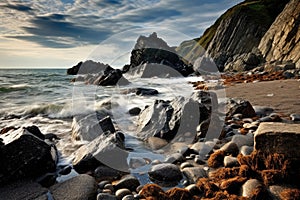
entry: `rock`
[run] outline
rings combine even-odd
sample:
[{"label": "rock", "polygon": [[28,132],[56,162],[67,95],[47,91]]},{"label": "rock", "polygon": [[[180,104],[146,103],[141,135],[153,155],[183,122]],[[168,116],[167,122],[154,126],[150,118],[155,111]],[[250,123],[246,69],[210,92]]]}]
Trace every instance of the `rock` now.
[{"label": "rock", "polygon": [[178,97],[171,101],[156,100],[153,104],[146,108],[140,113],[138,123],[138,136],[144,140],[150,137],[158,137],[167,140],[172,140],[175,136],[178,137],[177,133],[188,133],[186,132],[194,133],[198,124],[208,118],[209,113],[205,106],[191,99],[186,99],[182,97]]},{"label": "rock", "polygon": [[260,187],[262,187],[262,183],[259,180],[255,179],[250,179],[248,180],[243,184],[242,189],[242,196],[245,197],[249,198],[250,197],[253,195],[254,190]]},{"label": "rock", "polygon": [[166,164],[167,163],[172,163],[174,164],[178,162],[182,162],[184,159],[183,155],[180,153],[174,153],[170,155],[165,159]]},{"label": "rock", "polygon": [[39,185],[38,183],[30,181],[17,181],[12,183],[11,183],[4,186],[0,187],[0,195],[1,199],[6,200],[30,200],[34,199],[47,200],[47,194],[48,190]]},{"label": "rock", "polygon": [[51,187],[50,188],[52,195],[55,200],[71,199],[82,200],[94,200],[96,197],[97,188],[96,185],[97,185],[94,178],[88,175],[82,174],[68,180],[64,182],[58,183]]},{"label": "rock", "polygon": [[200,155],[201,158],[204,158],[211,150],[212,152],[213,147],[203,142],[198,142],[194,144],[189,148],[192,150],[196,153]]},{"label": "rock", "polygon": [[57,154],[56,147],[52,144],[48,144],[38,137],[32,134],[28,129],[24,128],[19,128],[17,130],[0,135],[2,142],[0,153],[0,161],[1,165],[0,170],[0,185],[1,185],[14,180],[18,180],[24,178],[36,178],[45,174],[49,172],[55,172],[56,168],[57,159]]},{"label": "rock", "polygon": [[232,115],[238,114],[238,113],[243,115],[243,118],[254,117],[256,116],[256,114],[252,106],[249,101],[244,100],[240,99],[232,99],[232,98],[228,100],[226,105],[227,109],[226,115],[228,118],[232,118],[234,116]]},{"label": "rock", "polygon": [[[118,170],[105,166],[100,166],[95,169],[94,174],[95,179],[99,182],[100,181],[108,180],[111,181],[116,180],[122,176],[123,174],[124,176],[124,172]],[[111,188],[106,188],[109,189]]]},{"label": "rock", "polygon": [[[168,46],[168,44],[160,38],[158,38],[156,33],[152,33],[149,37],[141,36],[139,37],[135,46],[131,53],[130,61],[130,65],[123,68],[123,72],[132,72],[136,70],[138,66],[140,66],[146,63],[150,63],[161,64],[162,67],[155,68],[150,67],[148,71],[151,75],[151,71],[161,72],[160,76],[161,75],[165,76],[171,71],[177,71],[177,75],[178,74],[182,76],[186,76],[194,72],[193,71],[192,67],[186,64],[176,53],[174,48]],[[167,71],[163,70],[159,71],[162,68],[166,69]]]},{"label": "rock", "polygon": [[245,53],[240,55],[234,56],[233,60],[229,62],[225,63],[225,66],[224,71],[230,71],[239,72],[251,70],[258,66],[262,61],[262,58],[260,58],[260,55],[257,55],[251,52],[249,53]]},{"label": "rock", "polygon": [[244,135],[235,135],[233,136],[231,141],[236,144],[239,148],[245,145],[248,146],[253,146],[254,140],[252,136]]},{"label": "rock", "polygon": [[254,148],[251,146],[247,146],[245,145],[240,148],[240,153],[245,156],[248,155],[250,155],[252,153]]},{"label": "rock", "polygon": [[6,133],[10,131],[17,130],[18,128],[13,126],[9,126],[7,127],[3,127],[5,128],[1,129],[0,134],[1,135]]},{"label": "rock", "polygon": [[182,175],[179,168],[175,165],[173,164],[166,163],[162,164],[154,165],[148,173],[151,180],[161,182],[177,182],[182,179]]},{"label": "rock", "polygon": [[236,157],[229,156],[225,156],[224,159],[224,166],[227,167],[232,167],[239,166],[239,163]]},{"label": "rock", "polygon": [[254,109],[257,116],[262,117],[266,116],[274,112],[274,109],[269,107],[259,106],[253,106]]},{"label": "rock", "polygon": [[78,64],[67,70],[67,74],[71,75],[84,74],[95,74],[103,71],[110,67],[109,65],[98,62],[94,62],[94,61],[89,60],[84,62],[79,62]]},{"label": "rock", "polygon": [[110,133],[114,133],[115,129],[111,119],[108,115],[104,116],[104,114],[99,115],[95,114],[91,114],[86,116],[84,115],[80,115],[76,116],[73,118],[72,127],[72,139],[75,140],[84,140],[91,141],[97,137],[103,134],[104,132],[109,131]]},{"label": "rock", "polygon": [[193,167],[194,167],[193,164],[192,164],[189,162],[185,162],[180,165],[180,169],[183,170],[184,168]]},{"label": "rock", "polygon": [[130,190],[124,188],[122,189],[118,189],[115,194],[118,200],[122,200],[122,198],[128,195],[131,195],[132,194]]},{"label": "rock", "polygon": [[114,185],[116,190],[124,188],[129,189],[131,191],[136,191],[137,188],[140,184],[139,180],[133,176],[132,175],[128,175],[124,177],[120,180]]},{"label": "rock", "polygon": [[239,152],[239,148],[236,143],[235,143],[231,141],[230,141],[220,148],[220,150],[224,151],[225,153],[233,156],[237,156]]},{"label": "rock", "polygon": [[123,197],[122,200],[135,200],[134,196],[132,195],[127,195]]},{"label": "rock", "polygon": [[300,114],[291,114],[290,117],[292,121],[300,121]]},{"label": "rock", "polygon": [[130,157],[129,164],[130,168],[136,169],[137,168],[147,165],[147,161],[143,158],[139,157]]},{"label": "rock", "polygon": [[257,150],[272,154],[274,153],[283,154],[289,158],[300,159],[300,154],[298,150],[296,150],[300,148],[300,124],[291,124],[266,122],[260,124],[255,134],[254,139],[254,149]]},{"label": "rock", "polygon": [[41,133],[41,132],[37,126],[33,125],[34,126],[24,127],[24,129],[25,129],[32,134],[37,137],[41,139],[41,140],[45,140],[45,135]]},{"label": "rock", "polygon": [[300,66],[300,57],[299,53],[300,49],[299,45],[297,45],[299,42],[299,36],[298,38],[299,31],[300,9],[300,4],[298,0],[291,0],[277,17],[262,39],[261,39],[260,43],[258,47],[267,61],[279,60],[282,61],[287,61],[291,60],[292,62],[296,63],[296,66]]},{"label": "rock", "polygon": [[197,184],[190,184],[192,185],[188,185],[188,186],[184,188],[187,190],[193,195],[199,195],[201,192],[197,186],[195,185]]},{"label": "rock", "polygon": [[125,85],[129,84],[129,81],[123,77],[122,72],[120,69],[116,69],[108,68],[109,70],[106,69],[104,72],[104,73],[97,77],[97,79],[91,84],[93,84],[101,86],[108,86],[121,85]]},{"label": "rock", "polygon": [[207,177],[207,171],[202,167],[187,167],[182,170],[183,173],[187,178],[190,184],[195,183],[196,183],[199,178],[202,178]]},{"label": "rock", "polygon": [[117,200],[117,197],[114,195],[109,194],[105,193],[99,193],[97,196],[97,200]]},{"label": "rock", "polygon": [[104,189],[104,188],[106,184],[110,184],[110,181],[106,180],[102,180],[104,181],[100,181],[98,184],[98,188],[100,189]]},{"label": "rock", "polygon": [[132,108],[128,111],[130,115],[135,116],[139,115],[141,111],[141,109],[137,107],[133,107],[135,108]]},{"label": "rock", "polygon": [[165,139],[163,139],[156,137],[149,137],[147,140],[148,143],[151,149],[156,150],[161,149],[165,146],[169,144],[168,143]]},{"label": "rock", "polygon": [[284,190],[289,189],[289,187],[284,185],[271,185],[273,186],[269,186],[269,191],[272,196],[272,198],[276,200],[280,200],[282,199],[280,195]]},{"label": "rock", "polygon": [[137,95],[144,96],[150,96],[159,94],[159,93],[156,89],[148,88],[136,88],[132,89],[127,89],[127,90],[123,92],[121,92],[125,94],[134,93]]},{"label": "rock", "polygon": [[76,150],[74,154],[73,165],[74,169],[79,173],[85,173],[89,171],[93,171],[100,165],[108,165],[109,167],[117,169],[121,171],[127,171],[128,169],[127,161],[128,153],[124,149],[124,134],[118,132],[114,134],[103,135],[105,134],[99,136],[89,143],[82,146],[77,150]]}]

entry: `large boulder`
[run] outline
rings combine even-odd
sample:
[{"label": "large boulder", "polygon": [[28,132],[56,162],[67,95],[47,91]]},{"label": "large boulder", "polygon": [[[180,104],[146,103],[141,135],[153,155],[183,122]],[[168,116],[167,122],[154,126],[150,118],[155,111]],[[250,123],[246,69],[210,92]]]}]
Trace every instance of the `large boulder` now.
[{"label": "large boulder", "polygon": [[168,140],[172,140],[177,134],[182,135],[186,133],[196,133],[196,128],[198,124],[205,120],[209,118],[209,112],[207,108],[202,104],[190,98],[185,99],[184,97],[178,97],[171,101],[157,100],[151,105],[146,108],[140,113],[138,123],[138,136],[144,140],[145,140],[151,137],[157,137]]},{"label": "large boulder", "polygon": [[192,67],[188,65],[183,61],[181,57],[179,57],[175,51],[175,48],[170,47],[165,41],[160,38],[158,38],[156,33],[152,33],[149,37],[144,36],[140,36],[137,41],[134,48],[131,53],[130,64],[125,66],[123,71],[126,72],[146,63],[152,63],[161,64],[178,71],[181,75],[186,76],[194,72],[193,71]]},{"label": "large boulder", "polygon": [[104,64],[99,62],[95,62],[91,60],[89,60],[82,62],[82,61],[80,62],[76,65],[71,68],[67,69],[67,74],[71,75],[84,74],[94,74],[103,72],[105,70],[111,67],[107,64]]},{"label": "large boulder", "polygon": [[[47,143],[39,137],[40,130],[36,127],[30,127],[28,128],[20,128],[14,131],[10,131],[0,136],[0,141],[3,141],[0,147],[0,185],[4,184],[10,181],[17,180],[25,178],[36,178],[49,172],[55,172],[56,168],[57,156],[57,152],[55,146]],[[31,133],[30,130],[34,132],[35,133]]]},{"label": "large boulder", "polygon": [[84,145],[77,150],[74,154],[73,165],[75,170],[79,173],[85,173],[90,171],[94,171],[98,166],[105,165],[117,169],[121,171],[128,171],[127,160],[128,154],[125,150],[124,142],[125,138],[123,133],[118,132],[114,133],[107,132],[107,134],[102,134],[89,143]]}]

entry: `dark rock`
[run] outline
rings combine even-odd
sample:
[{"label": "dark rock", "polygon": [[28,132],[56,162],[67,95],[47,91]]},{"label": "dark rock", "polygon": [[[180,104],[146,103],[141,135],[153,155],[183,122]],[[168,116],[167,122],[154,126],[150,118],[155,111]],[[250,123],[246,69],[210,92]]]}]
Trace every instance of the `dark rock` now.
[{"label": "dark rock", "polygon": [[128,171],[127,161],[128,153],[124,149],[124,136],[121,132],[116,132],[118,133],[105,135],[105,134],[99,136],[89,143],[81,147],[75,152],[73,162],[74,169],[79,173],[84,173],[90,171],[94,171],[98,166],[103,164],[122,171]]},{"label": "dark rock", "polygon": [[183,170],[184,168],[193,167],[194,167],[193,164],[192,164],[189,162],[185,162],[180,165],[180,169]]},{"label": "dark rock", "polygon": [[[105,166],[100,166],[95,169],[94,174],[95,179],[99,182],[100,181],[108,180],[111,181],[116,180],[122,176],[123,174],[124,176],[124,172],[119,171],[115,169]],[[105,188],[108,189],[112,189],[110,188]]]},{"label": "dark rock", "polygon": [[236,143],[235,143],[231,141],[231,142],[226,143],[225,145],[220,148],[220,150],[222,150],[228,154],[233,156],[237,156],[239,152],[239,148]]},{"label": "dark rock", "polygon": [[70,75],[76,75],[78,73],[79,69],[83,62],[82,61],[80,62],[76,65],[71,68],[67,69],[67,74]]},{"label": "dark rock", "polygon": [[193,195],[199,195],[201,193],[199,189],[196,185],[197,184],[190,184],[192,185],[188,185],[188,186],[184,188],[187,190]]},{"label": "dark rock", "polygon": [[134,195],[127,195],[123,197],[122,200],[135,200]]},{"label": "dark rock", "polygon": [[256,115],[255,111],[249,101],[244,100],[240,99],[232,99],[232,98],[228,100],[226,105],[227,109],[226,116],[230,118],[232,118],[234,114],[235,114],[239,113],[243,115],[243,118],[248,118],[255,117]]},{"label": "dark rock", "polygon": [[94,74],[102,72],[108,68],[110,68],[110,66],[106,64],[100,63],[89,60],[84,62],[79,62],[78,64],[67,70],[67,74],[71,75],[82,74]]},{"label": "dark rock", "polygon": [[35,136],[41,139],[42,140],[46,139],[45,138],[45,135],[41,133],[41,132],[37,126],[33,125],[33,126],[26,127],[23,129],[25,129],[31,133]]},{"label": "dark rock", "polygon": [[151,180],[161,182],[177,182],[182,179],[182,175],[179,168],[176,165],[172,164],[167,163],[163,164],[160,164],[156,165],[151,168],[150,172],[148,172],[149,176],[150,176]]},{"label": "dark rock", "polygon": [[56,177],[57,177],[56,173],[52,172],[54,173],[47,173],[43,175],[36,180],[38,183],[44,187],[48,188],[49,187],[55,184],[56,182]]},{"label": "dark rock", "polygon": [[71,199],[82,200],[93,200],[96,198],[97,186],[97,185],[94,178],[88,175],[84,174],[77,176],[68,180],[64,182],[58,183],[49,188],[51,189],[50,190],[54,199],[57,200]]},{"label": "dark rock", "polygon": [[209,117],[209,113],[205,106],[191,99],[184,99],[183,97],[179,97],[171,101],[156,100],[153,104],[146,108],[141,112],[139,116],[138,127],[138,136],[145,140],[150,137],[158,137],[163,139],[170,140],[174,138],[178,132],[180,133],[195,132],[197,125]]},{"label": "dark rock", "polygon": [[60,140],[60,138],[56,135],[52,133],[49,133],[44,135],[45,136],[45,140],[48,140],[52,142],[56,140]]},{"label": "dark rock", "polygon": [[207,177],[207,171],[202,168],[204,167],[187,167],[182,170],[183,173],[187,178],[190,184],[195,183],[196,183],[199,178],[202,178]]},{"label": "dark rock", "polygon": [[73,167],[69,165],[67,166],[66,166],[59,171],[59,174],[62,175],[66,175],[70,173],[71,173],[72,168]]},{"label": "dark rock", "polygon": [[112,69],[108,71],[104,71],[104,74],[99,76],[93,83],[93,84],[103,86],[107,86],[122,85],[126,85],[130,82],[128,80],[123,77],[122,72],[120,69]]},{"label": "dark rock", "polygon": [[10,181],[17,180],[23,178],[36,178],[46,173],[51,172],[55,172],[57,159],[57,154],[55,146],[46,143],[42,140],[31,133],[26,129],[20,129],[4,134],[0,135],[0,137],[5,142],[1,145],[0,158],[0,164],[1,162],[0,171],[0,185]]},{"label": "dark rock", "polygon": [[131,191],[136,191],[136,189],[140,184],[139,180],[136,178],[130,175],[124,177],[116,183],[115,184],[115,188],[116,190],[124,188],[129,189]]},{"label": "dark rock", "polygon": [[106,180],[102,180],[104,181],[100,181],[98,184],[98,188],[100,189],[104,189],[105,185],[110,183],[110,181]]},{"label": "dark rock", "polygon": [[109,194],[105,193],[99,193],[97,196],[97,200],[117,200],[117,197],[114,195]]},{"label": "dark rock", "polygon": [[135,46],[131,53],[130,65],[123,68],[123,71],[126,72],[130,70],[134,70],[136,67],[146,63],[154,63],[161,64],[165,66],[170,69],[178,71],[181,75],[186,76],[194,72],[193,71],[192,67],[186,64],[176,53],[174,48],[168,46],[168,44],[160,38],[158,38],[156,33],[152,33],[149,37],[141,36],[139,37]]},{"label": "dark rock", "polygon": [[178,162],[182,162],[184,159],[182,154],[180,153],[174,153],[170,155],[165,159],[166,164],[167,163],[172,163],[174,164]]},{"label": "dark rock", "polygon": [[290,117],[292,121],[300,121],[300,114],[291,114]]},{"label": "dark rock", "polygon": [[121,189],[118,189],[115,194],[118,200],[122,200],[122,198],[128,195],[131,195],[132,194],[131,191],[125,188]]},{"label": "dark rock", "polygon": [[159,92],[155,89],[149,88],[135,88],[133,89],[129,89],[123,92],[124,93],[126,94],[131,93],[135,93],[137,95],[144,96],[148,96],[148,95],[150,96],[159,94],[157,93]]},{"label": "dark rock", "polygon": [[128,111],[130,115],[135,116],[140,114],[141,110],[141,109],[137,107],[133,107],[135,108],[132,108]]},{"label": "dark rock", "polygon": [[274,112],[274,109],[272,108],[261,106],[253,106],[254,109],[257,116],[262,117],[266,116]]},{"label": "dark rock", "polygon": [[239,148],[245,145],[248,146],[253,146],[254,140],[255,139],[251,136],[245,135],[235,135],[233,136],[231,141],[237,145],[238,147]]},{"label": "dark rock", "polygon": [[37,183],[36,182],[28,181],[17,181],[10,184],[0,187],[0,198],[4,200],[29,200],[36,199],[43,200],[47,200],[47,194],[48,190]]}]

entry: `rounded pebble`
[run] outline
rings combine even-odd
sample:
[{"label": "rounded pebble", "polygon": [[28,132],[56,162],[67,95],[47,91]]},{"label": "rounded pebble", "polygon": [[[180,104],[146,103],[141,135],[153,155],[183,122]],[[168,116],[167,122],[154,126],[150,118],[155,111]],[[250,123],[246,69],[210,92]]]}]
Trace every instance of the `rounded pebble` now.
[{"label": "rounded pebble", "polygon": [[97,196],[97,200],[117,200],[117,197],[113,195],[104,193],[99,193]]},{"label": "rounded pebble", "polygon": [[104,189],[108,189],[109,190],[114,191],[114,188],[112,184],[106,184],[104,187]]},{"label": "rounded pebble", "polygon": [[127,195],[123,197],[122,200],[134,200],[134,196],[132,195]]},{"label": "rounded pebble", "polygon": [[193,165],[192,164],[188,162],[185,162],[181,164],[180,167],[182,169],[186,168],[187,167],[193,167]]},{"label": "rounded pebble", "polygon": [[98,188],[103,189],[104,189],[104,187],[105,185],[111,183],[108,181],[102,181],[98,183]]},{"label": "rounded pebble", "polygon": [[125,188],[117,190],[115,194],[117,198],[117,199],[121,199],[127,195],[131,195],[131,191]]}]

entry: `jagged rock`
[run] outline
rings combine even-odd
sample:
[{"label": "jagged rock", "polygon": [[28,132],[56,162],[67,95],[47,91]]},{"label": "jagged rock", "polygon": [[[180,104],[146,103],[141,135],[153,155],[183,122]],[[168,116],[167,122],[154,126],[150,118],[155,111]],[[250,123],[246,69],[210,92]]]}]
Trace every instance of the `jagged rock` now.
[{"label": "jagged rock", "polygon": [[97,186],[96,182],[94,178],[88,175],[84,174],[77,176],[68,180],[67,181],[56,184],[54,186],[50,187],[50,190],[54,199],[57,200],[73,199],[80,200],[92,200],[96,199],[97,190]]},{"label": "jagged rock", "polygon": [[263,60],[260,55],[257,55],[251,52],[249,53],[245,53],[240,55],[234,56],[233,60],[229,62],[225,63],[224,71],[234,71],[239,72],[251,70],[258,66]]},{"label": "jagged rock", "polygon": [[241,99],[237,99],[229,98],[226,105],[227,109],[226,115],[229,119],[230,118],[234,117],[232,116],[239,113],[240,114],[242,114],[243,118],[248,118],[255,117],[256,115],[255,111],[249,101],[248,101]]},{"label": "jagged rock", "polygon": [[181,75],[186,76],[192,73],[193,71],[192,67],[184,63],[184,62],[176,53],[174,48],[168,46],[168,44],[160,38],[158,38],[156,33],[152,33],[149,37],[144,36],[140,36],[137,41],[134,48],[131,53],[130,65],[126,65],[123,69],[124,73],[146,63],[154,63],[164,65],[174,70],[177,70]]},{"label": "jagged rock", "polygon": [[[35,178],[49,172],[55,172],[56,168],[57,158],[57,154],[55,146],[52,144],[48,144],[44,141],[30,132],[31,128],[20,128],[12,132],[0,135],[2,142],[0,152],[0,184],[4,184],[10,181],[16,180],[24,178]],[[33,130],[39,130],[37,127]]]},{"label": "jagged rock", "polygon": [[75,170],[79,173],[84,173],[90,171],[94,171],[98,166],[102,165],[106,165],[113,168],[125,171],[128,170],[127,162],[127,158],[128,154],[124,149],[124,142],[125,138],[123,134],[118,132],[114,134],[108,133],[110,134],[103,134],[99,136],[89,143],[79,148],[74,154],[73,165]]},{"label": "jagged rock", "polygon": [[138,136],[144,140],[150,137],[158,137],[163,139],[170,140],[174,138],[177,133],[183,134],[188,132],[195,133],[197,125],[208,118],[209,113],[205,106],[198,102],[191,99],[186,99],[182,97],[178,97],[171,101],[156,100],[154,103],[146,108],[140,113],[138,123]]},{"label": "jagged rock", "polygon": [[134,94],[142,96],[153,95],[157,95],[159,93],[156,89],[148,88],[135,88],[131,89],[129,89],[122,91],[123,94],[136,93]]},{"label": "jagged rock", "polygon": [[97,80],[94,80],[92,84],[98,85],[101,86],[107,86],[122,85],[126,85],[130,82],[128,80],[123,77],[122,72],[120,69],[112,69],[108,70],[105,70],[103,74],[99,75],[96,79]]},{"label": "jagged rock", "polygon": [[72,126],[72,139],[75,140],[82,140],[91,141],[97,137],[105,132],[109,131],[109,132],[114,134],[115,130],[114,126],[110,117],[103,114],[100,114],[94,113],[86,116],[84,115],[79,115],[74,117],[73,119]]},{"label": "jagged rock", "polygon": [[299,46],[300,38],[299,36],[300,32],[299,26],[300,20],[300,2],[297,0],[291,0],[285,7],[283,11],[278,15],[276,19],[260,41],[259,48],[267,61],[279,60],[280,61],[286,61],[290,60],[295,63],[297,68],[300,68],[300,44]]},{"label": "jagged rock", "polygon": [[78,63],[78,64],[67,70],[67,74],[71,75],[82,74],[94,74],[102,72],[108,68],[110,68],[110,66],[109,65],[98,62],[90,61],[92,60],[88,60],[83,62],[82,61]]}]

